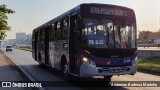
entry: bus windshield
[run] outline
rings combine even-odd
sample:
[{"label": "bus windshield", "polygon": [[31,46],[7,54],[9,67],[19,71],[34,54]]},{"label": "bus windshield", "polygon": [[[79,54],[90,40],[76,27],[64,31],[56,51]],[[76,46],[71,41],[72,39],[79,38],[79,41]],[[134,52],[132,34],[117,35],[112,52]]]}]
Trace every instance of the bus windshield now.
[{"label": "bus windshield", "polygon": [[97,48],[135,48],[136,41],[135,38],[136,40],[135,32],[136,34],[135,27],[135,22],[126,22],[123,20],[122,20],[118,22],[118,19],[114,24],[112,20],[105,19],[103,18],[104,19],[97,18],[99,19],[89,18],[84,18],[83,20],[82,37],[82,47]]}]

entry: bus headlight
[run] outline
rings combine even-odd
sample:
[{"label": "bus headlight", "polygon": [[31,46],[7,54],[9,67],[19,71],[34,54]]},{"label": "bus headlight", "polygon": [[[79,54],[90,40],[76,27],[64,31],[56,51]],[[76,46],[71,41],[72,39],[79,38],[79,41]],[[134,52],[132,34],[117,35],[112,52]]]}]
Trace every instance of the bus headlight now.
[{"label": "bus headlight", "polygon": [[90,58],[84,57],[82,57],[82,61],[87,63],[93,66],[97,66],[96,65],[94,61],[89,59]]},{"label": "bus headlight", "polygon": [[84,57],[82,58],[83,62],[88,62],[90,60],[88,58]]}]

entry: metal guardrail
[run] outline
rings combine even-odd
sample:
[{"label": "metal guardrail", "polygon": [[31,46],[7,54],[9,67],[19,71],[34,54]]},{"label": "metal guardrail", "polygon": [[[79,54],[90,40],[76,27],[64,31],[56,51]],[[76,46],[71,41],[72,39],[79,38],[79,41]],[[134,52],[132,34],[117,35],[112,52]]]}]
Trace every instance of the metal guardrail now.
[{"label": "metal guardrail", "polygon": [[137,44],[138,47],[160,47],[160,44]]}]

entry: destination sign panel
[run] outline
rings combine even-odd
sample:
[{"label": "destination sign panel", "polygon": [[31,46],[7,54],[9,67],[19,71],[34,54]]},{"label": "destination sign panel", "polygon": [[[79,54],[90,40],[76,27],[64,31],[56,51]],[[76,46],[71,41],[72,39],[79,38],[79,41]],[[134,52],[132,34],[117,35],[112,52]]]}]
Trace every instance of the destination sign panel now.
[{"label": "destination sign panel", "polygon": [[90,7],[90,13],[95,14],[101,14],[110,15],[123,16],[128,16],[128,11],[126,10],[113,8],[109,8],[99,7]]}]

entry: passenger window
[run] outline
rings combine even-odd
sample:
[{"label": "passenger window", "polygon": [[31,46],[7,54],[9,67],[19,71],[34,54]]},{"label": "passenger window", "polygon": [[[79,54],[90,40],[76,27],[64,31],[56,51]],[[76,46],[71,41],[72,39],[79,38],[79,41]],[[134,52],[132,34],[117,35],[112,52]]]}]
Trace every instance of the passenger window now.
[{"label": "passenger window", "polygon": [[68,18],[66,18],[62,20],[63,29],[62,30],[62,40],[67,40],[68,38],[67,39],[68,35],[68,28],[67,30],[68,26]]},{"label": "passenger window", "polygon": [[69,28],[68,27],[68,21],[69,20],[65,19],[63,21],[63,29]]},{"label": "passenger window", "polygon": [[56,41],[57,40],[56,37],[56,33],[55,24],[52,24],[51,27],[49,34],[50,36],[50,41]]},{"label": "passenger window", "polygon": [[57,30],[60,30],[60,26],[61,26],[59,21],[57,24]]},{"label": "passenger window", "polygon": [[57,24],[56,37],[57,40],[61,40],[61,30],[60,25],[61,27],[60,23],[61,25],[60,20]]}]

